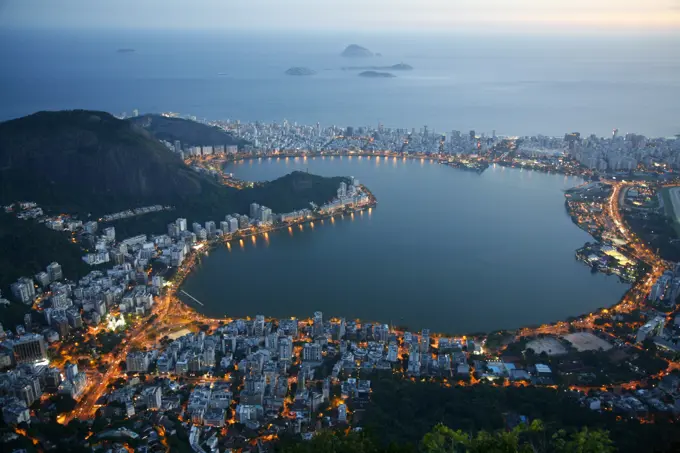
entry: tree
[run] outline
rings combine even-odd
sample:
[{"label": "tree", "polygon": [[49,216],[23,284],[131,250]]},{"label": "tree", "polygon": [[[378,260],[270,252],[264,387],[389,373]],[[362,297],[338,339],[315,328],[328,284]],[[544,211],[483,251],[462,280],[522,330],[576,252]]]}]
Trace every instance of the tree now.
[{"label": "tree", "polygon": [[551,437],[550,441],[546,442],[546,429],[541,421],[536,420],[528,425],[519,425],[509,432],[499,431],[492,432],[486,431],[479,431],[475,436],[469,435],[460,430],[455,431],[441,424],[434,427],[432,431],[424,436],[422,443],[422,451],[426,453],[545,453],[551,452],[558,453],[611,453],[615,451],[609,435],[606,431],[583,429],[568,436],[564,430],[560,430]]},{"label": "tree", "polygon": [[615,449],[612,441],[609,437],[609,432],[598,430],[590,430],[585,426],[581,431],[574,433],[567,438],[564,429],[553,435],[553,451],[556,453],[613,453]]}]

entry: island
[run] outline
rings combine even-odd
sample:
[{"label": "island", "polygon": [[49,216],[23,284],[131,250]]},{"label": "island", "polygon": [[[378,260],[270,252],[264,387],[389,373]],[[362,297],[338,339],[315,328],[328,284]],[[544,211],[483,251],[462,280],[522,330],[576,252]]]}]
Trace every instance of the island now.
[{"label": "island", "polygon": [[364,71],[358,74],[360,77],[373,78],[392,78],[396,77],[395,75],[387,72],[383,72],[375,71],[369,70],[371,71]]},{"label": "island", "polygon": [[117,53],[132,53],[136,51],[135,49],[131,48],[119,48],[121,49],[117,49]]},{"label": "island", "polygon": [[341,54],[341,56],[346,57],[354,58],[359,57],[371,57],[375,55],[369,50],[363,47],[356,44],[351,44],[347,46]]},{"label": "island", "polygon": [[343,67],[342,70],[401,70],[399,71],[408,70],[413,70],[414,68],[408,64],[402,63],[397,64],[384,66],[351,66]]},{"label": "island", "polygon": [[316,71],[306,67],[292,67],[285,71],[286,76],[287,75],[298,76],[308,76],[316,74]]}]

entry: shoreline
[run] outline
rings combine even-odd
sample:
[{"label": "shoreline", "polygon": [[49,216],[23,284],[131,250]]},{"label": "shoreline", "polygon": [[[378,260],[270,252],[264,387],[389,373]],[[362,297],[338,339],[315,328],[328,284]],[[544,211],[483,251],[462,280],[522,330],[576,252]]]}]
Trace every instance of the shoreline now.
[{"label": "shoreline", "polygon": [[[565,321],[565,319],[559,319],[538,325],[534,324],[521,326],[510,329],[499,329],[474,332],[473,335],[486,335],[497,332],[506,332],[519,333],[527,330],[558,326],[566,322],[576,322],[586,320],[594,314],[605,312],[609,310],[614,310],[619,306],[625,303],[627,296],[633,292],[637,283],[647,277],[648,273],[643,273],[635,281],[625,283],[628,287],[623,293],[613,304],[597,308],[588,313],[575,314],[566,318],[575,321]],[[448,166],[461,171],[473,171],[482,174],[475,169],[450,165],[434,156],[396,155],[383,156],[370,153],[345,153],[332,155],[322,154],[308,155],[302,156],[293,154],[289,155],[269,156],[241,156],[236,159],[226,159],[221,164],[222,170],[227,163],[253,160],[289,158],[304,159],[322,157],[360,157],[394,159],[426,160]],[[244,233],[226,240],[216,240],[210,243],[208,248],[204,253],[221,244],[226,245],[236,240],[241,240],[248,237],[264,235],[271,231],[277,231],[293,225],[303,225],[318,220],[330,218],[336,215],[325,214],[327,215],[306,219],[277,226],[263,231]],[[223,318],[211,316],[201,313],[198,308],[178,298],[185,306],[204,318],[216,320],[225,319],[231,319],[226,313]],[[360,209],[353,209],[349,212],[356,212],[377,206],[377,201],[370,191],[362,185],[363,189],[368,193],[372,201],[371,207],[367,205]],[[525,169],[542,173],[552,173],[538,168],[516,167],[500,165],[506,167],[520,170]],[[601,241],[583,228],[572,218],[572,222],[580,229],[586,232],[599,244]],[[580,177],[586,181],[590,180],[586,176],[578,174],[570,174],[562,172],[553,173]],[[378,321],[368,321],[356,318],[358,322],[376,324]],[[266,319],[275,320],[280,318],[265,316]],[[453,335],[466,335],[463,333],[453,333]],[[449,333],[440,333],[440,335],[452,335]],[[176,287],[181,290],[181,283]],[[539,331],[533,335],[540,335]],[[572,217],[568,209],[567,213]],[[567,200],[565,198],[565,209],[566,205]]]},{"label": "shoreline", "polygon": [[[458,161],[451,161],[438,155],[423,155],[389,151],[379,152],[350,152],[346,151],[337,153],[317,152],[286,152],[274,155],[249,155],[240,153],[235,155],[216,159],[223,167],[227,164],[254,160],[293,159],[307,159],[345,157],[351,158],[355,157],[360,158],[375,159],[417,160],[434,162],[439,164],[466,171],[476,172],[480,175],[490,167],[497,165],[502,167],[520,170],[529,170],[541,173],[556,174],[579,177],[586,181],[592,181],[592,175],[585,172],[580,173],[551,168],[547,169],[541,166],[533,165],[517,165],[511,162],[485,159],[478,161],[478,165],[468,166]],[[205,161],[203,159],[190,159],[190,161],[197,162]]]}]

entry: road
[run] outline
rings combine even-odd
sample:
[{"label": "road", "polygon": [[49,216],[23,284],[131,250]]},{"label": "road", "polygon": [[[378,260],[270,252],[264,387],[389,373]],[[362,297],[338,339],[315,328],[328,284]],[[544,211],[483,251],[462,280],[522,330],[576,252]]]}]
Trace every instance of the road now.
[{"label": "road", "polygon": [[[72,412],[57,421],[66,424],[75,418],[84,419],[93,418],[97,408],[96,403],[105,392],[110,384],[125,374],[120,371],[118,364],[126,359],[128,353],[147,344],[149,334],[168,333],[179,328],[195,323],[207,324],[214,329],[224,320],[208,318],[196,312],[179,300],[176,296],[179,283],[192,268],[195,262],[194,255],[178,270],[176,283],[169,288],[166,295],[158,299],[152,309],[152,315],[158,315],[140,321],[130,328],[122,346],[101,358],[108,366],[107,371],[102,374],[95,370],[88,370],[88,384],[83,397]],[[655,281],[668,267],[668,263],[662,260],[629,230],[622,219],[620,208],[624,188],[630,185],[623,182],[609,181],[613,189],[601,219],[596,219],[601,224],[610,226],[613,231],[609,231],[627,242],[627,249],[635,258],[648,264],[651,270],[645,277],[634,284],[618,304],[608,310],[612,312],[628,312],[641,306]],[[541,334],[564,335],[572,329],[598,329],[594,322],[599,316],[592,313],[570,322],[560,322],[535,328],[524,328],[519,331],[519,336],[532,336]],[[679,364],[671,362],[668,369],[680,368]]]}]

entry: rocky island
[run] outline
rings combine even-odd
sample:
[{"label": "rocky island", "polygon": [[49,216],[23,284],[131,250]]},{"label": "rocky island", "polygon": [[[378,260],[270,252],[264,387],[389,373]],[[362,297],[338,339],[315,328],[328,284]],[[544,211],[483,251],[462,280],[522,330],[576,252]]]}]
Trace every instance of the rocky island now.
[{"label": "rocky island", "polygon": [[308,76],[316,74],[316,71],[313,70],[309,68],[303,67],[292,67],[285,71],[286,76],[287,75],[300,76]]},{"label": "rocky island", "polygon": [[414,68],[408,64],[402,63],[398,63],[400,64],[396,64],[389,66],[350,66],[341,68],[344,70],[413,70]]},{"label": "rocky island", "polygon": [[363,47],[356,44],[351,44],[345,48],[345,49],[341,54],[341,56],[346,57],[354,58],[361,57],[371,57],[375,55],[369,50]]},{"label": "rocky island", "polygon": [[364,71],[358,74],[360,77],[373,78],[393,78],[397,76],[387,72],[382,72],[369,70],[370,71]]}]

